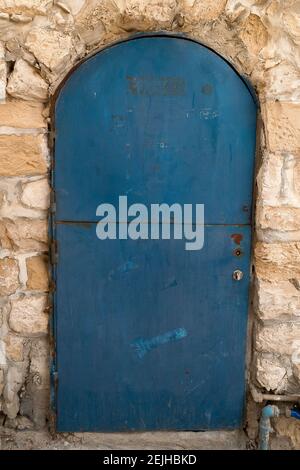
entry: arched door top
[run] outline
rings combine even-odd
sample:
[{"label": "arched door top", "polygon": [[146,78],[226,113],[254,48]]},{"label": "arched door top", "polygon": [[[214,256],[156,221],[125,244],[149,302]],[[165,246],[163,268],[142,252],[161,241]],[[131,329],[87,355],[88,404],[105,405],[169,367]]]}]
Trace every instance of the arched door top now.
[{"label": "arched door top", "polygon": [[83,64],[95,56],[120,44],[124,44],[130,41],[148,38],[158,37],[159,38],[171,38],[180,39],[197,44],[211,52],[225,62],[238,76],[243,82],[246,87],[249,91],[253,99],[256,106],[259,107],[259,101],[254,88],[248,78],[240,73],[232,62],[227,59],[221,54],[216,51],[211,47],[184,34],[172,33],[165,31],[159,31],[157,32],[143,32],[130,35],[128,38],[113,42],[99,50],[94,51],[86,56],[73,67],[69,71],[57,87],[53,96],[52,105],[52,114],[54,120],[55,107],[55,103],[68,80],[74,73]]},{"label": "arched door top", "polygon": [[[196,42],[179,37],[155,35],[143,36],[111,46],[94,55],[80,65],[66,81],[56,101],[55,114],[55,132],[56,138],[55,165],[69,166],[69,171],[56,171],[55,178],[56,191],[59,196],[57,209],[59,218],[63,220],[95,220],[95,207],[103,198],[117,205],[116,195],[128,194],[132,202],[152,203],[162,201],[172,203],[179,190],[181,199],[193,203],[201,201],[206,204],[206,223],[249,223],[251,212],[252,185],[245,185],[240,177],[241,173],[252,175],[256,128],[256,106],[247,84],[228,63],[217,54]],[[206,197],[212,187],[226,197]],[[148,186],[144,186],[144,172],[153,173]],[[161,179],[149,168],[159,164]],[[83,145],[82,153],[85,157],[74,160],[74,156]],[[166,128],[157,123],[168,115],[168,123]],[[173,174],[167,190],[164,178]],[[127,142],[120,144],[127,131]],[[104,184],[99,187],[100,172]],[[111,168],[114,168],[113,185],[111,178]],[[81,198],[76,197],[79,187],[81,191]],[[248,211],[241,208],[241,199],[244,207],[248,206]],[[89,174],[92,164],[94,172]]]}]

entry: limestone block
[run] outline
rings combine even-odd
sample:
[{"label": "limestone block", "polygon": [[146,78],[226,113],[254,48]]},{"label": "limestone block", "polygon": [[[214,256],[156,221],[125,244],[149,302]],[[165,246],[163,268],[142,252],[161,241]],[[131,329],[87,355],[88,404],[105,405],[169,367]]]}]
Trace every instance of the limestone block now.
[{"label": "limestone block", "polygon": [[6,349],[6,354],[8,359],[15,362],[22,362],[24,359],[24,338],[21,337],[16,335],[10,334],[9,334],[5,337]]},{"label": "limestone block", "polygon": [[286,375],[286,370],[275,357],[258,355],[256,363],[256,377],[260,385],[268,391],[276,391],[281,384],[283,380]]},{"label": "limestone block", "polygon": [[10,419],[14,419],[16,417],[19,410],[20,401],[19,400],[19,392],[21,388],[24,383],[25,377],[25,368],[20,365],[9,366],[6,376],[6,382],[3,393],[4,400],[3,411]]},{"label": "limestone block", "polygon": [[8,295],[12,294],[16,291],[19,286],[19,268],[17,260],[12,258],[6,257],[0,260],[0,295],[5,296],[3,295]]},{"label": "limestone block", "polygon": [[9,100],[4,103],[0,105],[0,126],[6,127],[10,127],[26,129],[26,128],[33,129],[38,129],[47,128],[47,124],[42,114],[44,107],[41,103],[35,102],[29,102],[14,100]]},{"label": "limestone block", "polygon": [[81,36],[89,47],[100,41],[106,31],[110,31],[114,33],[120,33],[120,31],[144,31],[158,29],[166,29],[171,27],[178,8],[176,0],[167,0],[163,1],[157,0],[98,0],[91,2],[87,2],[76,18],[76,24]]},{"label": "limestone block", "polygon": [[34,336],[46,334],[48,330],[48,315],[46,311],[47,307],[47,295],[41,295],[37,296],[27,295],[11,301],[11,309],[9,317],[9,325],[12,330],[17,333],[26,336]]},{"label": "limestone block", "polygon": [[29,33],[26,39],[26,48],[36,57],[38,61],[46,66],[51,72],[58,73],[68,66],[72,60],[73,52],[74,54],[72,37],[69,35],[53,29],[43,28],[33,28]]},{"label": "limestone block", "polygon": [[258,193],[259,202],[265,205],[279,205],[280,203],[282,184],[282,176],[284,161],[284,157],[280,154],[274,154],[266,153],[263,157],[261,166],[258,173],[257,177]]},{"label": "limestone block", "polygon": [[256,217],[257,224],[261,229],[265,230],[269,230],[290,231],[300,230],[300,208],[296,208],[283,206],[279,207],[265,206],[257,206]]},{"label": "limestone block", "polygon": [[249,13],[250,9],[250,5],[246,4],[248,3],[244,1],[231,0],[228,0],[227,2],[225,11],[228,18],[232,23],[238,19],[245,18]]},{"label": "limestone block", "polygon": [[48,90],[49,86],[45,80],[41,77],[37,70],[22,59],[18,59],[15,64],[13,71],[9,78],[7,87],[7,91],[11,96],[25,100],[30,101],[35,100],[44,102],[48,100]]},{"label": "limestone block", "polygon": [[280,63],[266,71],[265,75],[267,79],[266,88],[266,94],[267,98],[274,101],[277,99],[281,101],[300,101],[300,70],[293,64],[287,61],[281,61]]},{"label": "limestone block", "polygon": [[6,219],[0,222],[0,241],[2,248],[12,249],[24,251],[47,251],[48,247],[47,245],[48,235],[48,225],[47,220],[42,220],[18,219],[14,221]]},{"label": "limestone block", "polygon": [[300,323],[292,322],[287,323],[277,323],[273,325],[257,325],[256,340],[255,346],[258,351],[292,356],[292,355],[297,353],[297,348],[299,348],[300,328]]},{"label": "limestone block", "polygon": [[155,24],[165,25],[166,26],[171,24],[176,12],[177,2],[174,0],[165,0],[163,3],[159,0],[127,0],[124,2],[121,0],[116,0],[115,2],[119,9],[121,16],[123,25],[128,28],[128,26],[133,27],[135,24],[138,30],[142,26],[147,29]]},{"label": "limestone block", "polygon": [[73,15],[77,15],[84,6],[86,4],[86,0],[65,0],[64,3],[68,6],[71,11],[71,12]]},{"label": "limestone block", "polygon": [[255,267],[257,275],[260,278],[269,281],[279,281],[293,279],[295,278],[300,279],[300,243],[297,242],[293,243],[271,243],[257,242],[255,249]]},{"label": "limestone block", "polygon": [[243,24],[241,32],[240,37],[244,44],[250,54],[255,55],[259,54],[260,51],[266,46],[268,38],[268,33],[266,28],[259,17],[253,14],[250,14],[246,21]]},{"label": "limestone block", "polygon": [[284,9],[283,14],[283,22],[284,28],[285,30],[292,39],[295,44],[299,46],[300,44],[300,3],[299,1],[295,1],[290,8],[288,8]]},{"label": "limestone block", "polygon": [[23,135],[19,136],[13,135],[0,135],[0,176],[31,176],[44,174],[47,170],[47,165],[44,148],[44,138],[40,135]]},{"label": "limestone block", "polygon": [[10,13],[23,13],[35,15],[36,14],[45,14],[49,6],[53,3],[52,0],[0,0],[0,11]]},{"label": "limestone block", "polygon": [[50,200],[50,189],[49,184],[47,179],[41,179],[33,182],[25,183],[22,188],[23,190],[21,198],[22,203],[29,207],[43,210],[47,210],[49,208]]},{"label": "limestone block", "polygon": [[199,22],[208,22],[216,20],[223,12],[226,6],[227,0],[181,0],[179,4],[179,11],[185,18],[188,23],[195,24]]},{"label": "limestone block", "polygon": [[262,112],[266,133],[267,146],[271,152],[282,151],[296,153],[300,151],[300,104],[276,101],[272,102],[267,101],[262,107]]},{"label": "limestone block", "polygon": [[288,280],[267,281],[262,279],[257,279],[257,302],[256,309],[259,317],[265,320],[269,320],[287,316],[293,316],[297,317],[300,316],[300,277],[298,282],[297,278],[292,278]]},{"label": "limestone block", "polygon": [[28,277],[27,284],[28,289],[36,290],[47,291],[49,287],[48,262],[47,257],[41,255],[32,257],[26,259],[27,273]]}]

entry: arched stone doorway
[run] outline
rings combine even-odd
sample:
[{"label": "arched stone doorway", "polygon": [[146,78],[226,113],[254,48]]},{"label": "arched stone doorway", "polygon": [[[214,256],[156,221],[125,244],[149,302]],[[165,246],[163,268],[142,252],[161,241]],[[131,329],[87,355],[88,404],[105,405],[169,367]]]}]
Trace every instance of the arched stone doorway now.
[{"label": "arched stone doorway", "polygon": [[[56,349],[55,369],[57,426],[59,431],[184,430],[235,428],[242,425],[244,412],[246,363],[245,359],[251,246],[252,194],[256,135],[256,103],[246,83],[226,61],[209,49],[186,38],[167,35],[150,35],[135,38],[109,47],[83,62],[66,80],[57,97],[55,109],[55,135],[53,183],[56,207],[53,217],[53,235],[57,249],[54,275],[56,287],[54,301]],[[198,220],[195,214],[188,220],[185,212],[204,204],[205,220]],[[152,206],[162,204],[168,212],[169,221],[153,216]],[[203,248],[197,237],[203,230],[205,238]],[[120,206],[122,200],[128,207],[128,214]],[[99,210],[98,205],[105,203],[105,209]]]}]

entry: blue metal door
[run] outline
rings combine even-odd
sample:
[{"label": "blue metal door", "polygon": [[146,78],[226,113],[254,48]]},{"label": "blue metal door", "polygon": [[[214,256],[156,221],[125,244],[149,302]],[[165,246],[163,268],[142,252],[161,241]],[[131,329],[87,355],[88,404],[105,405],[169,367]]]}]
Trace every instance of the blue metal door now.
[{"label": "blue metal door", "polygon": [[[156,35],[136,38],[112,46],[88,59],[71,74],[58,95],[55,108],[55,163],[53,177],[57,209],[53,217],[53,236],[56,240],[57,254],[54,272],[56,287],[54,301],[56,354],[53,369],[56,378],[55,399],[58,431],[187,430],[235,428],[242,424],[245,388],[245,358],[250,261],[252,189],[256,126],[256,105],[247,85],[229,64],[208,48],[185,38]],[[105,203],[118,207],[119,196],[127,196],[129,204],[205,204],[204,247],[200,250],[187,251],[184,239],[115,239],[99,240],[96,235],[98,204]]]}]

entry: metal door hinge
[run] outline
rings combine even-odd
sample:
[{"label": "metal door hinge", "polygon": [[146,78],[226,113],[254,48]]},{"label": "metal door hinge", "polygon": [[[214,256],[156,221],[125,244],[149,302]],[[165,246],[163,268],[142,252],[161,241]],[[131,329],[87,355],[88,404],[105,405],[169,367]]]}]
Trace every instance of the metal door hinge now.
[{"label": "metal door hinge", "polygon": [[52,240],[50,244],[50,252],[51,264],[56,264],[58,260],[57,242],[56,240]]}]

